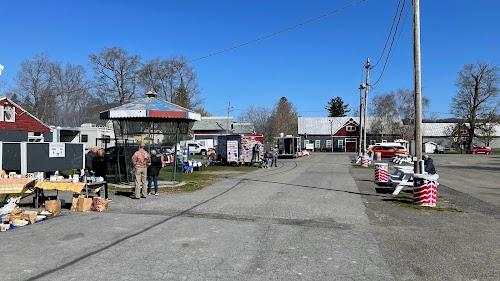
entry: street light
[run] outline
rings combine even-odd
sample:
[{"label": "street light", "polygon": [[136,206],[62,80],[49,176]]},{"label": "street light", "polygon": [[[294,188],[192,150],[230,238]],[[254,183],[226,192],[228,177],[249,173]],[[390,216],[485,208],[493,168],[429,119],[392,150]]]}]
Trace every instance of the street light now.
[{"label": "street light", "polygon": [[331,152],[333,152],[333,119],[330,118],[329,121],[330,125],[330,129],[331,143]]}]

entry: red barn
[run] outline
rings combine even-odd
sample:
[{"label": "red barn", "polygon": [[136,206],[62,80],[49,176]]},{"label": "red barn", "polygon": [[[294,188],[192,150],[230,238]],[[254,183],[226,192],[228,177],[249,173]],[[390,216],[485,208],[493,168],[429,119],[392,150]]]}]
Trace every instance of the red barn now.
[{"label": "red barn", "polygon": [[52,142],[52,135],[49,126],[44,123],[11,100],[6,97],[0,97],[0,141],[5,142],[39,141],[44,139]]}]

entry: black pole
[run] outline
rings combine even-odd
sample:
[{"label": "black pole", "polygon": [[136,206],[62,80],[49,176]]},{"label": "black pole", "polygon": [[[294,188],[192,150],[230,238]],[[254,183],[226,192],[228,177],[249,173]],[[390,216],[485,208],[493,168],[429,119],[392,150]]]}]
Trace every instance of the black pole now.
[{"label": "black pole", "polygon": [[174,147],[175,145],[174,154],[174,168],[172,174],[172,178],[174,182],[175,180],[175,179],[177,168],[177,146],[179,135],[179,123],[177,123],[176,134],[175,142]]}]

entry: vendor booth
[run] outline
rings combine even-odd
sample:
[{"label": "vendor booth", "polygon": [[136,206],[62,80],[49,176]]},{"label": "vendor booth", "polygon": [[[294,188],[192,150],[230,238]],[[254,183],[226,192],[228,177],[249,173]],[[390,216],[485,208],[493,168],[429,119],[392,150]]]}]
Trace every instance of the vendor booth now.
[{"label": "vendor booth", "polygon": [[[179,106],[157,97],[156,92],[150,91],[144,97],[100,113],[100,118],[106,120],[112,120],[116,139],[116,146],[110,154],[110,164],[114,167],[110,167],[109,171],[115,174],[113,178],[120,182],[128,182],[132,180],[130,168],[131,156],[137,148],[139,143],[144,143],[148,150],[154,148],[159,150],[162,146],[175,144],[182,140],[188,139],[194,122],[201,119],[200,114]],[[179,164],[177,160],[172,162],[172,180],[178,180],[177,172]],[[178,146],[174,145],[176,151]],[[174,155],[178,155],[175,150]]]}]

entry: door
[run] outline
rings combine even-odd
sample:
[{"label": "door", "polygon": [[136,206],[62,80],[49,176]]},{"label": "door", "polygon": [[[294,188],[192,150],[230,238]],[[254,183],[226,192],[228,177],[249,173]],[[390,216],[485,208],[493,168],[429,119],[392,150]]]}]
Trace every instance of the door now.
[{"label": "door", "polygon": [[346,139],[346,152],[356,152],[357,150],[357,143],[356,139]]}]

